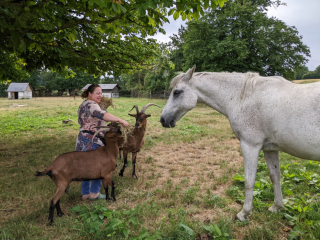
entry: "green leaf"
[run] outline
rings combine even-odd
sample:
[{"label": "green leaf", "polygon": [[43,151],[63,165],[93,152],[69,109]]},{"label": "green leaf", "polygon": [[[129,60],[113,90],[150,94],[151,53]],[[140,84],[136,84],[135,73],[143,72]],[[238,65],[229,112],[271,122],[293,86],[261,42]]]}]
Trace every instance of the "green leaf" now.
[{"label": "green leaf", "polygon": [[219,0],[219,6],[222,8],[224,6],[224,2],[226,1],[223,0]]},{"label": "green leaf", "polygon": [[219,227],[215,224],[213,224],[213,226],[216,232],[220,237],[221,235],[221,231]]},{"label": "green leaf", "polygon": [[149,21],[149,25],[152,25],[154,28],[156,26],[155,21],[150,17],[148,17]]},{"label": "green leaf", "polygon": [[217,4],[213,1],[211,0],[211,8],[214,10],[216,10],[217,6]]},{"label": "green leaf", "polygon": [[170,9],[169,13],[168,11],[168,16],[171,16],[175,11],[175,9]]},{"label": "green leaf", "polygon": [[301,211],[302,213],[302,209],[300,205],[299,206],[298,204],[297,209],[300,213]]},{"label": "green leaf", "polygon": [[114,12],[118,12],[118,5],[116,3],[112,3],[112,7]]},{"label": "green leaf", "polygon": [[181,223],[179,225],[180,228],[184,229],[185,232],[191,236],[195,235],[195,232],[189,227]]},{"label": "green leaf", "polygon": [[204,0],[204,7],[206,10],[209,6],[209,0]]},{"label": "green leaf", "polygon": [[176,11],[173,16],[174,20],[177,20],[178,19],[180,14],[178,13],[180,12]]},{"label": "green leaf", "polygon": [[141,16],[145,16],[146,15],[145,11],[143,7],[140,7],[139,9],[139,13]]},{"label": "green leaf", "polygon": [[124,14],[125,13],[127,12],[126,8],[124,8],[121,4],[118,5]]}]

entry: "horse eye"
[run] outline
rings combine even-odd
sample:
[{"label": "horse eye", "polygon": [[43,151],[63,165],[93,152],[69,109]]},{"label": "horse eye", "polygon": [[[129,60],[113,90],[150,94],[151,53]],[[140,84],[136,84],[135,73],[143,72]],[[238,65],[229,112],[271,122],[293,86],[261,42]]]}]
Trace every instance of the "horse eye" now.
[{"label": "horse eye", "polygon": [[176,98],[182,91],[178,90],[175,90],[173,93]]}]

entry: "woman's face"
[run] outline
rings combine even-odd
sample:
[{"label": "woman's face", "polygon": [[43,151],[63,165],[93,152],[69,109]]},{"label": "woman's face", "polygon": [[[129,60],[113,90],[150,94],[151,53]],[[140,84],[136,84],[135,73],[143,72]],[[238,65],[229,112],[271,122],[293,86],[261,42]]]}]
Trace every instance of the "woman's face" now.
[{"label": "woman's face", "polygon": [[96,87],[93,93],[88,92],[90,93],[88,93],[88,98],[86,99],[91,100],[92,100],[99,104],[101,102],[102,94],[102,89],[100,87]]}]

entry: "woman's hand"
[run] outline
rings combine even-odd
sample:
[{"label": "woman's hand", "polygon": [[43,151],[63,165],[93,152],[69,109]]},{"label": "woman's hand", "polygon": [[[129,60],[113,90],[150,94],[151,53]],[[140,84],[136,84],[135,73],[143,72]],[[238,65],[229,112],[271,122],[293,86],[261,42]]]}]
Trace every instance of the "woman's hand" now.
[{"label": "woman's hand", "polygon": [[119,122],[121,124],[125,127],[128,127],[129,125],[129,123],[124,120],[120,119]]}]

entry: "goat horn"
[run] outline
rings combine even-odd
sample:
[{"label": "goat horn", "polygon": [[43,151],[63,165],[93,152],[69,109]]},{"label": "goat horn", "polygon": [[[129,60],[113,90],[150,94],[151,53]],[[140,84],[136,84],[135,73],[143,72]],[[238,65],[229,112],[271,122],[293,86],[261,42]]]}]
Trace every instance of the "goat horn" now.
[{"label": "goat horn", "polygon": [[144,106],[143,107],[141,111],[141,113],[145,113],[146,109],[150,106],[156,106],[160,108],[162,108],[156,104],[152,103],[149,103]]},{"label": "goat horn", "polygon": [[[106,127],[102,128],[95,132],[95,133],[92,138],[92,142],[93,144],[93,140],[98,133],[102,132],[106,132],[110,131],[110,127],[105,126]],[[99,126],[99,127],[103,127],[104,126]]]},{"label": "goat horn", "polygon": [[135,107],[138,115],[139,114],[139,110],[137,105],[132,106],[134,107],[128,112],[132,111]]}]

